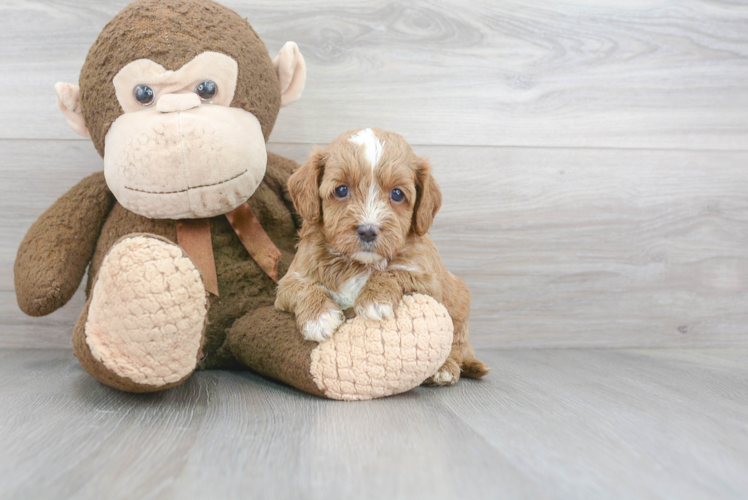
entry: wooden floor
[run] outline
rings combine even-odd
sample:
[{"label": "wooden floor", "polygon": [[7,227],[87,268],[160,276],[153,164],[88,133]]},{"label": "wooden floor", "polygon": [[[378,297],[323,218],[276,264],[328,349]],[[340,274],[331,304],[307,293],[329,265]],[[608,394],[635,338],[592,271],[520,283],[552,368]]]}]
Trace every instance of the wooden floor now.
[{"label": "wooden floor", "polygon": [[494,370],[484,381],[463,381],[448,389],[422,388],[384,400],[356,403],[335,402],[306,395],[246,372],[200,372],[179,387],[156,395],[130,395],[102,386],[82,370],[69,350],[5,350],[0,351],[0,498],[151,499],[225,498],[310,499],[453,499],[457,498],[600,499],[745,499],[748,494],[748,350],[695,349],[691,350],[494,350],[479,353]]}]

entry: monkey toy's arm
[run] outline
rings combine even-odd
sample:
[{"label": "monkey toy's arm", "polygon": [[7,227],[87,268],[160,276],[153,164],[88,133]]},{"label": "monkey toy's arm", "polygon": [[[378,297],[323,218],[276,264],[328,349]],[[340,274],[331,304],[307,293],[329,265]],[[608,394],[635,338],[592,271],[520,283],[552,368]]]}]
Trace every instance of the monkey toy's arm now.
[{"label": "monkey toy's arm", "polygon": [[81,282],[93,253],[104,222],[116,200],[107,187],[103,172],[99,172],[84,179],[62,196],[31,226],[20,246],[14,266],[15,286],[18,303],[22,311],[31,316],[41,316],[49,314],[64,305],[73,295]]}]

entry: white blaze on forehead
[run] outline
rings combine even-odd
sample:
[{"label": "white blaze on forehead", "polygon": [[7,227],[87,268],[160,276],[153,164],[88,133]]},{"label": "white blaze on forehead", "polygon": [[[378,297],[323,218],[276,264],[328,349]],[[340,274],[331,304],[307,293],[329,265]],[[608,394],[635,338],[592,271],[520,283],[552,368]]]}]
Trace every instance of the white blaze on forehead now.
[{"label": "white blaze on forehead", "polygon": [[371,167],[372,179],[367,197],[365,203],[358,214],[360,224],[367,224],[379,227],[387,215],[388,204],[382,199],[380,188],[374,177],[374,172],[381,159],[385,143],[380,141],[379,139],[371,128],[367,128],[358,132],[349,139],[349,142],[364,147],[365,156]]},{"label": "white blaze on forehead", "polygon": [[378,226],[382,223],[387,215],[388,206],[380,196],[381,191],[376,183],[372,182],[370,186],[366,201],[359,219],[359,223]]},{"label": "white blaze on forehead", "polygon": [[350,142],[364,147],[366,158],[370,165],[372,173],[381,159],[384,145],[375,134],[372,129],[368,128],[360,131],[351,137],[348,142]]}]

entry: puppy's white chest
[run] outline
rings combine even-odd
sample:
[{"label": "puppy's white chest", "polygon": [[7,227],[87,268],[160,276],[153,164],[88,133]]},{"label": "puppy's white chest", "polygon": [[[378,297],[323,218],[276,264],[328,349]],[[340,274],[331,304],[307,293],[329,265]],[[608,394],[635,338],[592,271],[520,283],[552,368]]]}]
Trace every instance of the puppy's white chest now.
[{"label": "puppy's white chest", "polygon": [[371,273],[367,272],[355,276],[347,281],[341,284],[337,291],[329,290],[333,299],[339,306],[343,310],[353,307],[356,299],[368,280]]}]

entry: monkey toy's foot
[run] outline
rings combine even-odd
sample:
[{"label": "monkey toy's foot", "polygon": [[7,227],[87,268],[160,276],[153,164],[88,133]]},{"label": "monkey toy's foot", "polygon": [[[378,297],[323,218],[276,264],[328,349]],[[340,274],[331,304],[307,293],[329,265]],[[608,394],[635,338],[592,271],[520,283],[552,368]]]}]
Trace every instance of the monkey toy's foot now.
[{"label": "monkey toy's foot", "polygon": [[178,245],[151,235],[131,235],[122,239],[110,249],[101,266],[87,304],[76,325],[73,336],[75,353],[85,369],[101,382],[118,389],[130,392],[149,392],[161,390],[178,385],[193,372],[199,359],[207,310],[206,292],[199,271]]},{"label": "monkey toy's foot", "polygon": [[320,343],[305,341],[297,329],[293,315],[270,307],[258,309],[239,319],[228,332],[231,349],[237,359],[256,371],[283,381],[307,392],[332,399],[363,400],[387,396],[404,392],[418,386],[442,366],[451,350],[453,335],[453,323],[445,308],[434,299],[424,295],[404,296],[394,313],[394,318],[385,321],[369,320],[359,317],[349,319],[327,340]]}]

